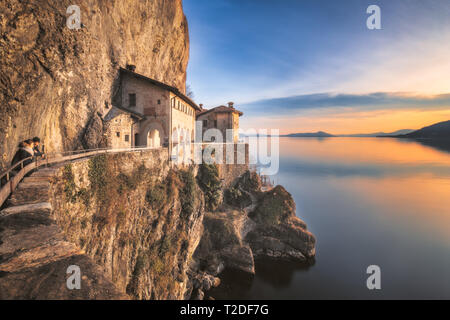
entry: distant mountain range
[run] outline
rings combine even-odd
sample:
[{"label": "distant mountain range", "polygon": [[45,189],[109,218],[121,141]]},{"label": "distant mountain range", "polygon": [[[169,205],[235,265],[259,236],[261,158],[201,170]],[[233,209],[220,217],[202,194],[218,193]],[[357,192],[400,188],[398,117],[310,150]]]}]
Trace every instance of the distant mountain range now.
[{"label": "distant mountain range", "polygon": [[340,137],[372,137],[391,136],[408,134],[415,131],[414,129],[402,129],[394,132],[389,133],[381,132],[372,133],[362,134],[355,134],[337,135]]},{"label": "distant mountain range", "polygon": [[415,131],[414,129],[401,129],[403,130],[398,130],[394,132],[389,133],[381,132],[372,133],[360,134],[347,134],[335,135],[322,131],[315,132],[309,133],[295,133],[284,135],[279,135],[282,137],[373,137],[388,136],[392,136],[408,134]]},{"label": "distant mountain range", "polygon": [[335,137],[335,136],[322,131],[317,131],[319,132],[305,133],[294,133],[281,135],[277,135],[257,134],[240,134],[241,137],[268,137],[272,136],[285,137]]},{"label": "distant mountain range", "polygon": [[284,135],[279,135],[282,137],[334,137],[334,135],[321,131],[317,131],[319,132],[307,133],[295,133]]},{"label": "distant mountain range", "polygon": [[[398,130],[394,132],[389,133],[381,132],[362,134],[357,134],[335,135],[322,131],[307,133],[294,133],[282,135],[278,135],[281,137],[317,137],[321,138],[334,137],[391,137],[400,138],[423,139],[446,139],[450,140],[450,120],[431,125],[418,130],[408,129],[404,129]],[[267,136],[265,135],[258,135],[261,136]]]},{"label": "distant mountain range", "polygon": [[440,122],[406,134],[392,135],[388,135],[391,137],[403,138],[420,139],[450,139],[450,120],[448,121]]}]

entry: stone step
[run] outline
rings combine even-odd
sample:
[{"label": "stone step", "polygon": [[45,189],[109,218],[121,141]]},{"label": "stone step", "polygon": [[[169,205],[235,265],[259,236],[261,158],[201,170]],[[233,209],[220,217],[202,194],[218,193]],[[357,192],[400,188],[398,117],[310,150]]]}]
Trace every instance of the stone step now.
[{"label": "stone step", "polygon": [[31,177],[52,177],[56,175],[59,170],[58,169],[50,168],[45,168],[37,171],[32,174]]},{"label": "stone step", "polygon": [[27,182],[25,183],[32,182],[49,182],[50,177],[44,176],[31,176],[23,179],[22,182]]},{"label": "stone step", "polygon": [[7,272],[18,272],[25,269],[33,268],[69,257],[74,255],[78,255],[83,253],[76,245],[66,241],[50,241],[50,242],[22,252],[18,252],[17,254],[6,261],[7,262],[0,263],[0,271]]},{"label": "stone step", "polygon": [[37,189],[46,188],[48,189],[50,186],[50,182],[48,181],[42,181],[38,182],[22,182],[18,185],[17,189],[19,190],[35,188]]},{"label": "stone step", "polygon": [[49,202],[49,187],[41,187],[39,188],[34,188],[16,189],[8,201],[9,205],[17,205],[33,203],[44,202]]},{"label": "stone step", "polygon": [[44,202],[48,202],[50,199],[50,195],[49,197],[48,191],[44,192],[35,192],[31,194],[26,192],[15,192],[11,198],[7,200],[8,205],[11,206],[16,206],[28,204],[32,204]]},{"label": "stone step", "polygon": [[2,218],[3,229],[0,233],[3,242],[0,245],[0,256],[3,256],[3,259],[13,256],[21,251],[28,250],[52,241],[64,240],[64,236],[61,232],[60,228],[47,217],[46,216],[34,214],[23,214],[6,216]]},{"label": "stone step", "polygon": [[3,217],[22,212],[34,213],[35,212],[45,212],[50,213],[52,209],[52,205],[48,202],[39,202],[41,203],[28,204],[16,206],[9,207],[0,211],[0,217]]}]

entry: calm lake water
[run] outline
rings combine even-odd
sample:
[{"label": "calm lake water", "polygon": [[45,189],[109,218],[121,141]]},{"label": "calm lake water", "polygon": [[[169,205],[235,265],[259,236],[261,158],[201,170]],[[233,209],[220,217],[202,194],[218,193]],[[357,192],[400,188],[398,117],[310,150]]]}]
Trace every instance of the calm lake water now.
[{"label": "calm lake water", "polygon": [[[255,279],[249,280],[229,271],[223,275],[224,285],[211,295],[219,299],[436,299],[450,299],[450,153],[418,142],[385,138],[280,138],[280,169],[278,174],[272,178],[276,184],[282,184],[293,196],[297,206],[297,215],[304,220],[317,239],[315,265],[308,267],[287,263],[257,262]],[[378,265],[381,269],[381,290],[368,290],[366,286],[367,275],[366,270],[369,265]]]}]

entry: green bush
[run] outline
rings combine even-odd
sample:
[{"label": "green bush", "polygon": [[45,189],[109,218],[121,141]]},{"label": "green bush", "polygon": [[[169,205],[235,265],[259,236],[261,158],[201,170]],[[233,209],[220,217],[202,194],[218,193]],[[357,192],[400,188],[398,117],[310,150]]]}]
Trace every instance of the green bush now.
[{"label": "green bush", "polygon": [[63,172],[64,190],[66,197],[69,201],[73,203],[76,201],[77,197],[76,198],[77,193],[76,189],[77,189],[72,168],[72,164],[65,164]]},{"label": "green bush", "polygon": [[92,190],[100,203],[105,203],[108,199],[108,185],[110,184],[112,176],[108,169],[107,159],[106,155],[99,155],[90,159],[88,164],[89,168],[88,174]]},{"label": "green bush", "polygon": [[181,191],[180,199],[182,208],[182,217],[188,217],[192,214],[194,210],[196,197],[197,196],[196,192],[195,179],[192,169],[187,171],[180,171],[180,177],[183,184]]},{"label": "green bush", "polygon": [[162,183],[160,183],[151,188],[147,190],[146,197],[146,202],[150,205],[152,209],[157,210],[161,209],[163,207],[167,200],[167,188],[166,184]]},{"label": "green bush", "polygon": [[199,168],[198,179],[198,183],[200,187],[203,191],[205,195],[206,207],[209,210],[216,210],[221,200],[221,190],[222,184],[219,175],[217,166],[214,164],[201,164]]},{"label": "green bush", "polygon": [[236,186],[242,190],[253,193],[257,193],[261,191],[262,184],[260,175],[259,174],[253,171],[247,170],[238,180],[236,184]]},{"label": "green bush", "polygon": [[295,203],[290,193],[285,190],[284,187],[278,185],[271,190],[263,194],[259,203],[255,210],[250,214],[251,218],[259,222],[269,225],[276,225],[284,221],[288,218],[295,215]]},{"label": "green bush", "polygon": [[250,196],[248,192],[244,191],[242,191],[237,187],[231,187],[230,189],[226,190],[225,195],[225,200],[227,204],[240,208],[244,208],[252,204],[252,201]]},{"label": "green bush", "polygon": [[218,217],[210,213],[206,215],[205,214],[204,223],[208,232],[209,240],[212,247],[219,250],[226,247],[230,245],[235,245],[240,243],[240,237],[237,233],[231,221],[230,220]]}]

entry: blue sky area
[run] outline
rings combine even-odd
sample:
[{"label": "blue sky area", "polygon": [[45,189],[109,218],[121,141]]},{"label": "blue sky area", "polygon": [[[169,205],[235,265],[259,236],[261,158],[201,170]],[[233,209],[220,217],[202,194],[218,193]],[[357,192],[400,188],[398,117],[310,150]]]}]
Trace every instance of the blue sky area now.
[{"label": "blue sky area", "polygon": [[[190,59],[187,82],[194,91],[196,102],[213,107],[233,100],[245,114],[241,122],[248,127],[279,128],[286,131],[332,130],[336,133],[359,131],[365,128],[369,131],[379,123],[387,130],[420,126],[427,121],[450,118],[450,98],[446,95],[450,90],[450,0],[392,0],[386,1],[346,0],[338,1],[316,0],[184,0],[183,4],[190,31]],[[377,4],[381,10],[381,30],[369,30],[366,26],[368,5]],[[352,118],[362,122],[368,117],[372,120],[349,129],[347,124]],[[336,119],[346,120],[339,124]],[[394,112],[389,118],[388,111]]]}]

